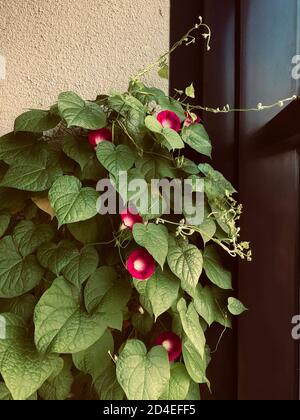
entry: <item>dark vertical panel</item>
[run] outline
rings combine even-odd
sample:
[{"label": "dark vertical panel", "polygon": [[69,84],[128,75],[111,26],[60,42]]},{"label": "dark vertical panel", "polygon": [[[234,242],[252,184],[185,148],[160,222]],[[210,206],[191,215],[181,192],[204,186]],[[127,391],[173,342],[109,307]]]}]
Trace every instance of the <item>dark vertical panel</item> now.
[{"label": "dark vertical panel", "polygon": [[[195,45],[185,46],[180,47],[171,55],[171,68],[170,91],[173,96],[174,92],[174,88],[180,89],[184,88],[192,82],[194,82],[197,93],[197,95],[200,95],[202,87],[202,62],[203,58],[202,49],[203,51],[201,38]],[[171,45],[178,41],[186,32],[198,22],[198,16],[202,15],[203,11],[202,0],[190,0],[188,4],[179,0],[171,0]]]},{"label": "dark vertical panel", "polygon": [[[184,88],[193,81],[195,85],[197,94],[197,103],[212,106],[224,105],[228,103],[233,105],[235,100],[235,21],[234,0],[228,0],[224,3],[217,0],[189,1],[188,9],[186,3],[174,0],[171,3],[171,43],[175,42],[192,26],[196,23],[199,15],[203,16],[204,20],[210,25],[213,32],[211,53],[205,50],[205,41],[199,36],[195,46],[185,47],[180,48],[173,56],[171,60],[171,93],[174,88]],[[208,374],[212,384],[212,396],[203,388],[202,392],[204,399],[236,399],[237,393],[237,381],[236,370],[237,366],[236,339],[236,330],[226,332],[218,351],[214,355]],[[235,132],[235,115],[214,115],[206,113],[203,117],[214,146],[214,165],[233,181],[236,181],[234,160],[235,152],[234,144]],[[211,348],[214,349],[223,329],[215,327],[208,333],[208,340]],[[190,151],[190,155],[196,162],[200,156]],[[235,272],[235,264],[230,261],[231,266],[231,270]]]},{"label": "dark vertical panel", "polygon": [[[214,145],[214,165],[236,184],[239,183],[240,199],[246,205],[242,222],[243,239],[251,239],[254,253],[254,263],[240,262],[238,273],[238,288],[240,297],[251,310],[238,321],[238,326],[221,344],[219,351],[214,356],[209,375],[212,380],[213,396],[205,395],[205,399],[297,399],[299,395],[299,344],[291,339],[291,318],[299,312],[299,153],[300,137],[298,124],[300,109],[300,102],[290,105],[286,109],[237,115],[203,115],[207,127]],[[291,77],[291,58],[299,52],[300,0],[228,0],[224,3],[217,0],[190,1],[188,9],[183,2],[172,0],[172,41],[178,39],[185,30],[193,24],[200,12],[213,30],[212,51],[207,53],[198,45],[180,49],[172,59],[171,72],[171,86],[181,88],[194,81],[197,87],[198,101],[205,105],[216,106],[235,103],[237,107],[255,106],[259,102],[272,103],[279,98],[293,95],[298,87]],[[209,338],[211,348],[216,340],[218,332],[213,331]]]},{"label": "dark vertical panel", "polygon": [[[203,71],[202,102],[205,106],[222,107],[227,104],[234,105],[236,93],[235,88],[236,75],[235,68],[235,24],[236,20],[234,0],[227,0],[223,2],[216,0],[205,0],[204,18],[212,30],[211,52],[205,52],[203,63]],[[205,125],[209,133],[214,147],[213,156],[213,166],[224,173],[233,183],[237,184],[236,162],[235,157],[236,152],[235,145],[235,128],[236,124],[235,115],[231,114],[216,114],[205,113],[203,116]],[[237,366],[236,327],[231,331],[227,331],[219,347],[218,351],[214,354],[209,371],[209,377],[211,378],[213,394],[206,398],[231,400],[237,398]],[[209,332],[209,341],[212,349],[222,331],[216,327]],[[236,271],[236,262],[228,258],[228,267],[234,274]]]},{"label": "dark vertical panel", "polygon": [[[239,320],[239,376],[238,381],[239,399],[282,399],[289,400],[297,398],[297,344],[291,339],[291,318],[298,312],[297,299],[299,291],[299,256],[298,252],[299,230],[299,160],[297,150],[288,147],[289,143],[286,138],[277,139],[277,121],[281,121],[280,126],[287,123],[286,119],[279,114],[279,110],[260,113],[245,114],[240,117],[240,185],[241,199],[246,206],[242,224],[244,237],[251,239],[254,252],[254,261],[250,264],[241,263],[239,271],[239,284],[240,298],[248,305],[250,312]],[[291,60],[297,49],[297,0],[244,0],[240,2],[241,10],[241,107],[253,106],[262,100],[272,103],[281,97],[287,97],[295,92],[295,85],[291,77]]]}]

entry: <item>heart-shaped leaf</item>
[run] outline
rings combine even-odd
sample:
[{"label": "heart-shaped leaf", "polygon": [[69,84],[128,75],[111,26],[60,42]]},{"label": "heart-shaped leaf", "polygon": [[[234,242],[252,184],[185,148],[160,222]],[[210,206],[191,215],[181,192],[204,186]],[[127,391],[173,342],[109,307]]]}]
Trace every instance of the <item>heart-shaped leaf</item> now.
[{"label": "heart-shaped leaf", "polygon": [[21,221],[16,227],[13,234],[13,238],[18,247],[19,250],[23,257],[25,257],[35,252],[38,248],[41,245],[52,240],[55,234],[53,227],[49,225],[42,224],[38,225],[30,221]]},{"label": "heart-shaped leaf", "polygon": [[127,170],[131,169],[135,161],[135,156],[131,149],[127,145],[122,145],[116,146],[109,142],[101,142],[97,147],[97,157],[100,162],[113,176],[118,177],[120,172],[129,171]]},{"label": "heart-shaped leaf", "polygon": [[99,195],[93,188],[82,188],[82,184],[76,177],[70,176],[62,176],[53,185],[49,192],[49,198],[51,205],[54,210],[60,226],[81,221],[87,220],[93,217],[97,214],[97,202]]},{"label": "heart-shaped leaf", "polygon": [[147,225],[139,224],[135,224],[133,230],[133,235],[135,240],[137,244],[146,249],[160,265],[162,270],[168,254],[168,243],[169,235],[168,231],[166,227],[162,225],[158,225],[151,223]]},{"label": "heart-shaped leaf", "polygon": [[0,184],[3,187],[9,187],[21,190],[35,192],[40,192],[48,190],[55,180],[62,175],[62,171],[56,159],[52,160],[51,155],[45,150],[41,150],[38,156],[34,156],[34,159],[28,161],[24,159],[22,160],[18,160],[10,166]]},{"label": "heart-shaped leaf", "polygon": [[86,246],[80,251],[74,252],[67,265],[63,268],[62,273],[63,276],[74,285],[79,287],[82,284],[96,271],[99,261],[99,256],[97,251],[94,247],[90,246]]},{"label": "heart-shaped leaf", "polygon": [[175,275],[181,280],[183,289],[190,294],[194,291],[199,281],[200,276],[202,272],[203,264],[203,259],[201,251],[195,246],[190,244],[186,241],[170,241],[169,245],[168,262],[170,268]]},{"label": "heart-shaped leaf", "polygon": [[21,115],[16,119],[14,128],[15,132],[24,132],[41,133],[50,130],[54,128],[58,125],[61,120],[57,115],[52,115],[49,111],[37,110],[31,110]]},{"label": "heart-shaped leaf", "polygon": [[55,353],[60,353],[64,354],[71,353],[76,353],[85,350],[95,343],[103,334],[108,326],[107,319],[103,315],[98,313],[90,315],[82,309],[80,293],[78,289],[62,277],[54,281],[52,285],[44,294],[38,303],[35,309],[34,321],[35,325],[35,342],[39,351],[43,353],[49,351]]},{"label": "heart-shaped leaf", "polygon": [[64,92],[59,95],[58,107],[61,115],[64,118],[68,125],[68,127],[79,127],[91,130],[95,130],[103,128],[106,124],[106,116],[101,107],[97,104],[89,101],[85,101],[73,92]]},{"label": "heart-shaped leaf", "polygon": [[112,267],[104,266],[98,269],[90,278],[86,285],[84,294],[85,300],[85,305],[89,313],[96,311],[110,314],[123,310],[129,301],[132,291],[129,282],[124,278],[121,280],[117,278],[117,274]]},{"label": "heart-shaped leaf", "polygon": [[58,245],[50,242],[43,245],[38,249],[37,256],[39,262],[44,268],[49,270],[57,276],[59,276],[62,271],[68,264],[72,259],[78,255],[78,251],[76,247],[72,242],[68,241],[61,241]]},{"label": "heart-shaped leaf", "polygon": [[117,363],[117,378],[126,395],[129,400],[158,400],[166,388],[170,378],[170,366],[166,350],[161,346],[152,348],[148,354],[143,342],[136,340],[129,340],[119,357]]},{"label": "heart-shaped leaf", "polygon": [[[179,286],[179,280],[169,272],[167,271],[162,272],[160,269],[157,269],[155,274],[146,282],[145,287],[143,291],[143,295],[148,299],[151,304],[152,309],[156,319],[161,315],[171,308],[175,302],[178,296]],[[138,284],[137,289],[139,290]]]},{"label": "heart-shaped leaf", "polygon": [[14,400],[25,400],[30,397],[37,391],[52,373],[56,367],[58,358],[54,355],[47,355],[43,356],[36,351],[34,344],[29,337],[26,325],[22,319],[16,315],[10,314],[3,314],[6,322],[6,335],[5,339],[0,340],[0,372]]},{"label": "heart-shaped leaf", "polygon": [[42,278],[44,271],[37,261],[36,257],[32,255],[26,256],[24,259],[15,242],[11,236],[7,236],[0,241],[0,297],[9,298],[20,296],[34,288]]},{"label": "heart-shaped leaf", "polygon": [[235,316],[238,316],[244,313],[248,309],[243,305],[244,304],[237,299],[232,297],[228,299],[228,309],[231,314]]},{"label": "heart-shaped leaf", "polygon": [[94,154],[93,150],[85,139],[69,135],[64,138],[62,144],[62,148],[64,152],[68,157],[76,162],[80,165],[82,171],[93,158]]},{"label": "heart-shaped leaf", "polygon": [[212,151],[212,146],[208,135],[203,125],[201,124],[194,124],[189,127],[185,127],[182,131],[182,135],[183,141],[187,144],[193,149],[202,154],[206,156],[211,157]]}]

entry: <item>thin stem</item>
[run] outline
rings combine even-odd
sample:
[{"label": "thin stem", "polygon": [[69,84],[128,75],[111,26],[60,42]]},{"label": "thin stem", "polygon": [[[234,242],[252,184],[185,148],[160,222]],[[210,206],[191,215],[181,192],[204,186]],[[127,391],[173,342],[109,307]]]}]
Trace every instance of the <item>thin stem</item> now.
[{"label": "thin stem", "polygon": [[120,121],[118,121],[118,123],[121,128],[125,133],[133,144],[140,152],[142,154],[144,153],[143,149],[138,145],[137,144],[133,138],[129,133],[125,125]]},{"label": "thin stem", "polygon": [[227,330],[227,327],[225,327],[222,332],[219,338],[215,348],[214,351],[211,352],[211,354],[215,354],[218,350],[220,344],[223,338],[223,337]]},{"label": "thin stem", "polygon": [[174,159],[168,156],[164,155],[154,152],[150,152],[144,151],[144,154],[146,154],[154,156],[160,157],[167,160],[172,161],[174,164]]},{"label": "thin stem", "polygon": [[90,246],[94,246],[107,245],[115,243],[117,240],[117,238],[115,238],[107,242],[101,242],[89,244]]},{"label": "thin stem", "polygon": [[155,68],[159,66],[165,62],[171,55],[176,49],[184,44],[187,46],[196,42],[196,38],[192,35],[194,31],[204,28],[207,30],[207,33],[203,34],[203,38],[207,39],[207,51],[211,50],[210,43],[212,34],[210,29],[208,25],[204,24],[201,17],[199,16],[200,23],[196,25],[192,28],[177,42],[167,52],[160,56],[160,58],[152,63],[133,77],[133,81],[138,81],[144,76]]}]

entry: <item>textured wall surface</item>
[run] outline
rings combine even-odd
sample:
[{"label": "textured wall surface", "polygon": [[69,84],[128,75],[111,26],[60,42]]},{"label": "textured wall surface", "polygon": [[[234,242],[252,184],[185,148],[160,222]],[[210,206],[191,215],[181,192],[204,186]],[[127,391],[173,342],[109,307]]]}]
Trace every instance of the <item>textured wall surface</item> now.
[{"label": "textured wall surface", "polygon": [[[73,90],[89,99],[94,98],[98,92],[105,93],[111,90],[126,90],[129,77],[142,67],[157,58],[160,54],[168,49],[169,37],[169,0],[0,0],[0,55],[6,58],[6,80],[0,80],[0,135],[12,129],[15,117],[27,109],[46,107],[55,102],[59,91]],[[152,83],[166,89],[166,83],[158,79],[155,73],[150,78]]]}]

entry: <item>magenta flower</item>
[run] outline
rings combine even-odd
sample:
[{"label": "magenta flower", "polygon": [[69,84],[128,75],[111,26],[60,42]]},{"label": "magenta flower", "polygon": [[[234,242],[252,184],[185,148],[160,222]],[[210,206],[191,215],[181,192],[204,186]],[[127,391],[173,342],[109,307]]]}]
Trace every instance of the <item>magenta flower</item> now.
[{"label": "magenta flower", "polygon": [[143,219],[137,212],[137,211],[132,208],[128,208],[121,213],[121,218],[124,225],[125,226],[130,229],[132,230],[133,226],[138,223],[143,223]]},{"label": "magenta flower", "polygon": [[155,340],[155,344],[163,346],[167,351],[168,353],[170,363],[171,362],[176,361],[180,356],[182,352],[182,345],[181,340],[177,335],[172,332],[166,332],[161,335]]},{"label": "magenta flower", "polygon": [[153,275],[156,269],[156,265],[153,258],[146,250],[142,249],[137,249],[131,253],[127,261],[126,265],[127,269],[132,276],[138,280],[146,281]]},{"label": "magenta flower", "polygon": [[157,119],[163,127],[167,127],[172,129],[177,132],[179,132],[181,128],[181,121],[178,115],[175,113],[171,111],[166,110],[161,112],[157,115]]},{"label": "magenta flower", "polygon": [[90,132],[88,136],[89,142],[94,148],[100,143],[104,141],[112,141],[112,134],[111,130],[107,128],[104,128],[102,129]]},{"label": "magenta flower", "polygon": [[200,124],[201,122],[201,118],[197,115],[195,115],[196,119],[192,119],[194,118],[189,114],[186,112],[185,111],[186,120],[185,118],[184,125],[185,127],[189,127],[194,124]]}]

